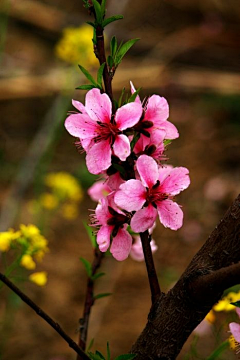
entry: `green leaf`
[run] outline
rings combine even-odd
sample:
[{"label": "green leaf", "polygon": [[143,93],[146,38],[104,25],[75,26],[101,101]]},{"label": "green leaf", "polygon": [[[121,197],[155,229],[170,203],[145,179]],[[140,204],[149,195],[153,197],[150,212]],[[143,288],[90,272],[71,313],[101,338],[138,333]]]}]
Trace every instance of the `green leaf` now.
[{"label": "green leaf", "polygon": [[127,102],[130,103],[130,102],[134,102],[136,98],[139,94],[139,93],[141,90],[141,88],[138,88],[129,98]]},{"label": "green leaf", "polygon": [[91,22],[92,21],[87,21],[86,23],[93,27],[94,29],[95,27],[95,23]]},{"label": "green leaf", "polygon": [[135,134],[132,140],[130,145],[131,147],[131,151],[133,151],[134,147],[136,144],[140,137],[140,133],[135,133]]},{"label": "green leaf", "polygon": [[237,302],[233,302],[229,303],[231,304],[239,308],[240,308],[240,301],[235,301]]},{"label": "green leaf", "polygon": [[102,80],[104,68],[106,63],[104,62],[100,67],[97,74],[97,82],[99,86],[101,86],[102,89]]},{"label": "green leaf", "polygon": [[229,344],[229,340],[224,341],[221,345],[220,343],[220,345],[210,356],[205,359],[208,360],[216,360],[214,359],[218,360],[219,359],[219,355],[221,355],[225,350],[229,349],[230,345]]},{"label": "green leaf", "polygon": [[92,276],[91,277],[92,280],[95,280],[105,275],[105,273],[103,272],[99,273],[98,273]]},{"label": "green leaf", "polygon": [[114,64],[113,58],[110,54],[107,58],[107,62],[110,69],[112,68]]},{"label": "green leaf", "polygon": [[104,358],[103,354],[100,354],[102,353],[96,350],[95,354],[99,356],[102,360],[105,360],[105,356]]},{"label": "green leaf", "polygon": [[98,87],[98,84],[97,84],[92,76],[83,66],[79,65],[78,65],[80,69],[89,81],[96,87]]},{"label": "green leaf", "polygon": [[101,13],[102,19],[103,19],[105,15],[106,5],[106,0],[102,0],[101,5]]},{"label": "green leaf", "polygon": [[75,88],[75,89],[80,90],[90,90],[94,88],[96,88],[96,86],[92,85],[82,85],[80,86]]},{"label": "green leaf", "polygon": [[92,347],[94,342],[94,338],[92,338],[86,350],[87,354],[91,349]]},{"label": "green leaf", "polygon": [[120,47],[119,48],[116,55],[116,65],[120,64],[120,63],[124,56],[129,50],[139,39],[140,38],[135,38],[137,39],[132,39],[128,41]]},{"label": "green leaf", "polygon": [[107,342],[107,360],[111,360],[110,355],[110,351],[109,342]]},{"label": "green leaf", "polygon": [[83,264],[88,275],[90,278],[92,275],[92,267],[90,262],[84,258],[81,257],[80,259]]},{"label": "green leaf", "polygon": [[94,296],[94,300],[95,300],[105,297],[112,295],[112,293],[102,293],[98,294]]},{"label": "green leaf", "polygon": [[131,360],[133,359],[138,355],[134,354],[125,354],[121,355],[115,358],[115,360]]},{"label": "green leaf", "polygon": [[103,21],[102,26],[105,27],[111,23],[118,20],[123,19],[123,16],[121,15],[114,15],[116,16],[112,16],[108,18]]},{"label": "green leaf", "polygon": [[105,359],[101,353],[101,355],[97,354],[97,351],[95,354],[91,352],[88,352],[88,356],[89,356],[91,360],[105,360]]},{"label": "green leaf", "polygon": [[110,42],[110,52],[113,58],[114,58],[117,50],[117,40],[115,36],[113,36]]},{"label": "green leaf", "polygon": [[165,147],[171,144],[172,140],[164,140],[164,145]]},{"label": "green leaf", "polygon": [[96,19],[97,25],[102,25],[102,15],[101,6],[98,2],[97,0],[92,0],[92,1],[94,8],[96,16]]},{"label": "green leaf", "polygon": [[83,220],[83,224],[87,232],[89,238],[94,249],[95,247],[96,249],[97,244],[96,241],[96,237],[93,233],[92,227],[91,227],[84,221]]},{"label": "green leaf", "polygon": [[118,102],[118,106],[121,107],[122,103],[122,100],[125,93],[125,88],[123,88]]}]

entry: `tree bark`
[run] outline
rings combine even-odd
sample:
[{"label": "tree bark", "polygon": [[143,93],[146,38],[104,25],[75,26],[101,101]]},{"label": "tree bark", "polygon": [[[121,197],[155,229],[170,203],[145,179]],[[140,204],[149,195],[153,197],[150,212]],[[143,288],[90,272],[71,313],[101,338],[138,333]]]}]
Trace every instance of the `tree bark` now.
[{"label": "tree bark", "polygon": [[130,351],[137,355],[136,360],[172,360],[176,358],[191,332],[204,318],[214,305],[220,298],[224,289],[235,284],[240,283],[240,264],[235,266],[240,260],[240,194],[228,210],[219,224],[211,234],[206,242],[194,257],[189,265],[173,288],[166,294],[162,293],[160,297],[152,307],[149,314],[147,325]]}]

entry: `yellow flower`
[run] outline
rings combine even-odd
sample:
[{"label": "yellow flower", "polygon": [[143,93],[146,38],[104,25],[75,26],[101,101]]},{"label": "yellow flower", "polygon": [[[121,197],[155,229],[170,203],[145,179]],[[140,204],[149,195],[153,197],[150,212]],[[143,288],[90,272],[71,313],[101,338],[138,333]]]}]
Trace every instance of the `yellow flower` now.
[{"label": "yellow flower", "polygon": [[232,350],[236,350],[236,349],[239,345],[237,341],[235,339],[233,335],[231,335],[228,340],[229,340],[230,349]]},{"label": "yellow flower", "polygon": [[50,210],[55,209],[58,205],[58,199],[54,195],[47,193],[45,193],[40,196],[39,202],[42,207],[47,209]]},{"label": "yellow flower", "polygon": [[229,303],[234,302],[240,300],[240,291],[237,293],[231,292],[229,293],[216,304],[212,309],[218,312],[222,311],[226,311],[227,312],[235,309],[235,306],[234,306]]},{"label": "yellow flower", "polygon": [[212,324],[212,322],[213,324],[216,318],[214,314],[213,310],[209,310],[211,311],[206,315],[205,319],[210,323]]},{"label": "yellow flower", "polygon": [[28,254],[24,254],[26,255],[23,255],[21,260],[20,265],[24,267],[29,270],[31,270],[35,269],[36,265],[36,264],[33,260],[32,256]]},{"label": "yellow flower", "polygon": [[78,207],[74,204],[64,204],[62,207],[62,213],[63,217],[67,218],[65,219],[71,219],[69,220],[77,218],[78,214]]},{"label": "yellow flower", "polygon": [[47,282],[47,274],[44,270],[43,272],[36,272],[30,275],[29,277],[30,281],[31,281],[38,285],[39,286],[44,286]]},{"label": "yellow flower", "polygon": [[92,42],[93,32],[91,27],[87,25],[84,25],[76,28],[70,27],[64,29],[62,38],[60,39],[55,48],[56,54],[59,58],[69,63],[75,64],[80,63],[83,67],[90,66],[97,66],[98,62],[93,51],[93,46]]},{"label": "yellow flower", "polygon": [[65,172],[60,172],[56,173],[49,173],[45,178],[45,184],[51,188],[56,196],[61,200],[67,200],[67,199],[71,200],[76,201],[76,202],[81,200],[83,196],[83,192],[78,182],[72,175]]},{"label": "yellow flower", "polygon": [[1,232],[0,235],[0,251],[5,252],[7,252],[10,248],[11,242],[15,240],[20,236],[20,232],[19,231],[15,232],[14,231],[13,229],[9,229],[9,230],[5,232]]},{"label": "yellow flower", "polygon": [[31,224],[27,225],[27,226],[23,224],[21,224],[20,227],[20,231],[21,231],[23,236],[27,238],[31,238],[35,236],[40,234],[40,231],[35,225]]}]

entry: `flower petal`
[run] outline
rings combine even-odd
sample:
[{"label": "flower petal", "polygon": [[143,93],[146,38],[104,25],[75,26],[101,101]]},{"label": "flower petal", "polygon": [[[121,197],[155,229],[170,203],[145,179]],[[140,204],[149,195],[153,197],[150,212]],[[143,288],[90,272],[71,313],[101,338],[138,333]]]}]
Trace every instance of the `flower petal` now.
[{"label": "flower petal", "polygon": [[130,154],[130,143],[128,137],[125,135],[121,134],[116,136],[113,146],[113,150],[115,154],[121,161],[125,161],[126,159]]},{"label": "flower petal", "polygon": [[240,343],[240,324],[233,322],[229,324],[229,326],[230,330],[236,341]]},{"label": "flower petal", "polygon": [[86,114],[72,114],[66,118],[65,123],[65,127],[69,133],[73,136],[78,137],[82,140],[83,139],[89,139],[93,138],[99,134],[96,132],[98,128],[98,124],[93,120]]},{"label": "flower petal", "polygon": [[158,212],[160,220],[160,221],[164,226],[173,230],[177,230],[182,226],[183,222],[183,213],[179,205],[171,200],[165,200],[157,203]]},{"label": "flower petal", "polygon": [[80,113],[86,113],[86,110],[84,105],[80,102],[72,99],[72,104],[76,109],[80,111]]},{"label": "flower petal", "polygon": [[126,104],[118,109],[115,116],[115,120],[117,125],[120,130],[124,130],[133,126],[139,121],[142,114],[142,108],[141,104],[134,102]]},{"label": "flower petal", "polygon": [[100,121],[104,123],[109,123],[111,118],[112,106],[111,100],[110,99],[107,94],[101,94],[100,90],[95,88],[91,90],[86,94],[85,108],[89,116],[96,121]]},{"label": "flower petal", "polygon": [[166,121],[169,116],[169,108],[167,100],[164,97],[160,97],[159,95],[152,95],[148,100],[147,107],[144,119],[147,120],[153,121],[156,127],[159,122]]},{"label": "flower petal", "polygon": [[[137,91],[136,90],[131,80],[130,82],[131,90],[131,94],[133,94]],[[141,101],[139,95],[137,95],[135,101],[136,102],[140,104],[141,104]]]},{"label": "flower petal", "polygon": [[91,147],[87,153],[86,160],[87,167],[90,173],[95,174],[99,174],[103,171],[109,168],[111,164],[111,150],[110,145],[108,141],[102,141],[100,142],[95,144]]},{"label": "flower petal", "polygon": [[121,208],[127,211],[136,211],[142,208],[142,207],[146,200],[146,190],[145,188],[139,180],[131,179],[124,183],[125,184],[120,185],[120,190],[117,191],[114,198],[115,203]]},{"label": "flower petal", "polygon": [[151,188],[157,182],[159,174],[158,171],[158,167],[156,162],[152,157],[145,155],[141,155],[138,159],[136,163],[137,170],[138,170],[141,180],[144,186]]},{"label": "flower petal", "polygon": [[126,227],[122,229],[120,228],[118,231],[117,235],[113,238],[112,243],[110,250],[113,256],[116,260],[121,261],[125,260],[128,256],[131,250],[132,243],[132,239],[131,235],[127,232]]},{"label": "flower petal", "polygon": [[132,218],[131,221],[130,225],[133,231],[139,233],[139,232],[143,232],[152,227],[156,219],[157,215],[157,210],[150,204],[149,203],[148,207],[144,207],[144,208],[136,212]]},{"label": "flower petal", "polygon": [[108,202],[107,198],[101,198],[101,200],[99,204],[97,206],[95,211],[96,219],[98,220],[98,224],[105,225],[106,225],[108,219],[111,218],[111,214],[109,213],[108,206]]},{"label": "flower petal", "polygon": [[159,169],[159,175],[158,179],[160,182],[160,184],[164,181],[166,177],[170,174],[173,168],[173,166],[171,165],[163,165],[165,166],[160,166]]},{"label": "flower petal", "polygon": [[177,129],[174,124],[173,124],[169,121],[168,121],[161,122],[163,123],[159,125],[159,128],[165,131],[165,139],[175,139],[179,137],[179,134]]},{"label": "flower petal", "polygon": [[97,236],[96,240],[98,245],[101,252],[106,252],[109,247],[110,243],[110,237],[113,227],[114,226],[110,226],[106,225],[100,228],[97,234]]},{"label": "flower petal", "polygon": [[90,197],[92,200],[97,202],[102,198],[107,196],[111,191],[111,190],[107,184],[106,185],[106,180],[100,180],[96,182],[88,189],[88,191],[87,192]]},{"label": "flower petal", "polygon": [[160,191],[164,193],[172,195],[176,195],[178,194],[189,186],[190,182],[189,173],[188,169],[183,167],[176,167],[178,168],[173,168],[163,181],[160,187]]}]

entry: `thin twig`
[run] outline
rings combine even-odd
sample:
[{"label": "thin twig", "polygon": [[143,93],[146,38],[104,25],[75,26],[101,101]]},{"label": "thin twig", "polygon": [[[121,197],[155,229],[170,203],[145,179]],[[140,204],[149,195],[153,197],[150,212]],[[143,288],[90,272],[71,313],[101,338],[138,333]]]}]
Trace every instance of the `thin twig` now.
[{"label": "thin twig", "polygon": [[0,272],[0,280],[4,283],[16,294],[30,307],[42,318],[57,332],[58,332],[61,337],[68,343],[69,347],[73,349],[78,355],[78,359],[81,360],[91,360],[78,345],[64,332],[58,323],[57,323],[38,306],[25,294],[16,286],[4,275]]},{"label": "thin twig", "polygon": [[151,238],[151,234],[150,236],[147,229],[145,232],[141,233],[140,234],[143,249],[146,266],[147,270],[150,288],[151,292],[152,304],[154,304],[161,294],[161,291],[157,276],[153,259],[152,252],[150,244]]},{"label": "thin twig", "polygon": [[[91,277],[88,277],[87,284],[87,288],[84,307],[83,316],[79,321],[80,323],[79,345],[81,349],[85,350],[86,349],[86,345],[88,329],[90,315],[92,306],[94,305],[94,281],[92,278],[96,273],[101,264],[104,254],[97,248],[95,248],[94,253],[94,259],[92,263],[92,270]],[[79,355],[76,360],[80,360]]]}]

